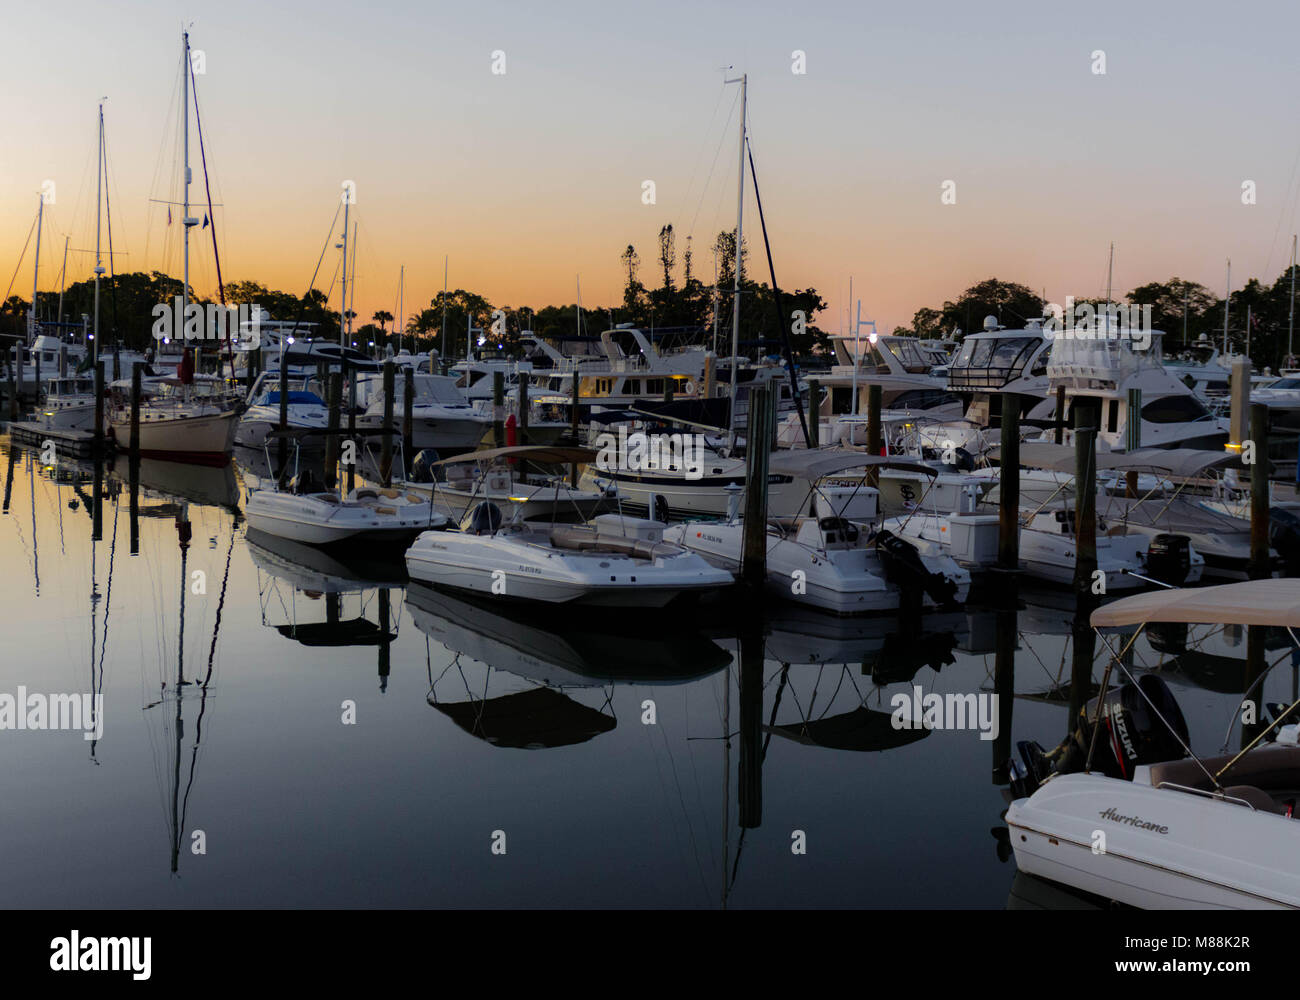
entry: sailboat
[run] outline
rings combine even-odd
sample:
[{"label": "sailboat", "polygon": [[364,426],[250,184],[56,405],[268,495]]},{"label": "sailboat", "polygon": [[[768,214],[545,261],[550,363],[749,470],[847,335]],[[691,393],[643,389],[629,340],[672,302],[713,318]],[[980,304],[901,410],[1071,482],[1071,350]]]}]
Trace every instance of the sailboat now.
[{"label": "sailboat", "polygon": [[[140,405],[138,429],[140,454],[167,459],[219,465],[229,461],[238,425],[238,410],[233,400],[226,396],[198,393],[191,356],[187,349],[177,367],[177,377],[162,380],[159,395]],[[189,111],[192,70],[188,32],[182,31],[182,97],[183,165],[182,170],[184,271],[181,304],[183,316],[190,300],[189,230],[201,221],[190,215]],[[132,422],[129,401],[119,397],[110,417],[110,434],[121,447],[130,439]]]}]

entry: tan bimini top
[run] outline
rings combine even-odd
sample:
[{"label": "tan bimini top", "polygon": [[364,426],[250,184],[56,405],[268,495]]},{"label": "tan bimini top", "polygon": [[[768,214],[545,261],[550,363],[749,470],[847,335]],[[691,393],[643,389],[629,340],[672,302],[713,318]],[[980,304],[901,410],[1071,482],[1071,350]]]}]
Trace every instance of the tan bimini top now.
[{"label": "tan bimini top", "polygon": [[1091,616],[1092,627],[1099,629],[1112,629],[1149,623],[1226,624],[1287,627],[1300,627],[1300,579],[1264,579],[1208,587],[1166,590],[1140,594],[1121,599],[1097,609]]}]

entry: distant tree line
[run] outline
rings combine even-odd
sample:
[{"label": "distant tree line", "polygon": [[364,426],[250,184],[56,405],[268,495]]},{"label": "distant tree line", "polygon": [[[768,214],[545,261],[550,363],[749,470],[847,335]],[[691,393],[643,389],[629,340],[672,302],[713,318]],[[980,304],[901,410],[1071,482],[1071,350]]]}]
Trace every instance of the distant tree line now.
[{"label": "distant tree line", "polygon": [[[720,353],[728,352],[731,339],[735,249],[735,233],[721,232],[710,249],[717,262],[716,282],[700,280],[689,242],[679,262],[674,228],[669,224],[659,231],[654,288],[641,281],[639,254],[630,243],[619,257],[627,278],[621,303],[578,309],[576,303],[518,308],[495,304],[476,292],[460,289],[439,293],[408,317],[403,331],[396,330],[391,312],[378,310],[365,322],[352,314],[352,344],[363,351],[382,351],[392,343],[420,353],[435,348],[447,356],[463,357],[469,339],[475,351],[515,355],[525,329],[546,338],[596,335],[616,324],[629,323],[644,330],[681,329],[685,338],[709,343],[716,327]],[[742,248],[740,339],[744,353],[783,353],[781,321],[797,355],[826,352],[830,341],[814,322],[826,304],[814,288],[780,291],[780,314],[770,285],[749,277],[748,246]],[[182,291],[182,282],[158,271],[129,273],[101,278],[99,316],[102,343],[144,350],[151,344],[154,305],[172,302]],[[223,300],[230,305],[258,303],[276,320],[314,324],[313,335],[337,343],[340,333],[340,312],[329,307],[326,293],[314,287],[303,295],[272,289],[252,279],[225,283]],[[79,327],[94,310],[94,279],[69,284],[62,293],[62,319]],[[15,294],[0,306],[0,334],[24,334],[28,301]],[[41,322],[53,321],[59,312],[60,292],[39,292],[36,309]],[[191,300],[202,305],[217,301],[217,294],[199,295],[191,287]]]},{"label": "distant tree line", "polygon": [[[911,326],[895,328],[894,334],[931,339],[949,338],[959,339],[967,333],[981,331],[986,316],[994,316],[1002,327],[1014,328],[1043,317],[1047,303],[1025,285],[989,278],[966,289],[955,301],[946,301],[939,307],[922,307],[915,312]],[[1267,287],[1254,277],[1228,299],[1228,346],[1237,353],[1249,353],[1255,366],[1280,366],[1286,359],[1292,278],[1290,266]],[[1163,282],[1152,282],[1133,289],[1115,302],[1151,307],[1151,328],[1164,332],[1165,353],[1177,353],[1186,343],[1195,342],[1202,333],[1217,346],[1222,347],[1225,302],[1201,284],[1175,277]],[[1078,298],[1077,304],[1105,305],[1101,298]],[[1300,330],[1294,346],[1300,354]],[[1248,311],[1250,322],[1249,336],[1246,328]]]}]

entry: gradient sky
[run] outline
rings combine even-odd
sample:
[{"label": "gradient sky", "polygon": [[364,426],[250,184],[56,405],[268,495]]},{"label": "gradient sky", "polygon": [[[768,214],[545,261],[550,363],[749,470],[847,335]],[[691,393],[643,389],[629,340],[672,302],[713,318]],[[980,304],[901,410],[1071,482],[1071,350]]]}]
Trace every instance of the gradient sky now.
[{"label": "gradient sky", "polygon": [[[151,198],[175,198],[179,35],[183,18],[207,61],[199,88],[226,280],[253,278],[283,290],[304,291],[326,236],[344,178],[357,182],[357,313],[395,312],[399,267],[405,263],[408,314],[441,289],[446,254],[452,282],[508,307],[573,302],[579,274],[584,306],[608,305],[621,297],[620,251],[631,241],[643,257],[642,280],[655,285],[655,234],[666,221],[676,226],[679,257],[693,231],[697,275],[712,276],[711,235],[735,224],[736,88],[721,86],[724,65],[748,72],[751,137],[780,284],[817,287],[832,306],[818,322],[838,331],[851,274],[864,311],[886,330],[988,276],[1024,282],[1055,301],[1104,292],[1108,244],[1114,240],[1116,290],[1178,274],[1223,293],[1225,258],[1231,258],[1234,288],[1252,275],[1270,281],[1287,266],[1297,215],[1296,47],[1300,10],[1294,3],[1092,3],[1055,9],[1040,3],[641,3],[476,3],[466,4],[129,0],[117,4],[10,0],[1,15],[8,44],[0,70],[0,279],[9,285],[45,179],[57,182],[42,249],[40,289],[57,289],[65,233],[74,249],[93,247],[95,103],[104,94],[118,268],[180,271],[177,232]],[[209,240],[194,239],[191,280],[201,293],[216,288]],[[745,215],[753,268],[763,264],[751,189]],[[90,275],[90,254],[69,254],[69,280]],[[30,249],[13,290],[31,296]],[[329,286],[339,252],[329,250],[317,286]],[[940,204],[941,182],[957,181],[957,205]],[[1256,181],[1258,204],[1241,204],[1242,181]],[[806,51],[807,74],[791,73],[792,50]],[[655,180],[657,204],[642,205],[641,182]],[[492,75],[492,51],[505,50],[507,73]],[[193,200],[204,198],[195,141]],[[1092,73],[1093,50],[1106,51],[1106,75]]]}]

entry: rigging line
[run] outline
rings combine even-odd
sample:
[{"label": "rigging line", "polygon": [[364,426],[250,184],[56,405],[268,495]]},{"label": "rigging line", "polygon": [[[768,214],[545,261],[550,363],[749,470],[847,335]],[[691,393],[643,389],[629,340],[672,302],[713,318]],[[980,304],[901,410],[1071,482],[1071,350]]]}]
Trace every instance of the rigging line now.
[{"label": "rigging line", "polygon": [[[104,666],[104,660],[106,652],[111,608],[111,599],[115,560],[116,540],[119,522],[120,505],[114,504],[114,515],[113,530],[110,548],[110,561],[105,600],[105,615],[103,625],[103,633],[99,648],[98,682],[94,677],[94,665],[92,660],[92,692],[102,694],[103,690]],[[92,755],[97,744],[99,740],[94,740],[92,744]]]},{"label": "rigging line", "polygon": [[841,670],[841,676],[825,707],[822,712],[818,717],[819,719],[824,718],[833,706],[839,692],[842,688],[843,683],[848,670],[847,665],[844,665]]},{"label": "rigging line", "polygon": [[[192,60],[190,60],[189,70],[192,84],[191,91],[194,100],[196,129],[198,133],[201,161],[204,174],[204,187],[208,210],[207,216],[211,232],[219,300],[222,306],[226,305],[218,245],[216,224],[210,188],[210,181],[206,160],[205,144],[197,95],[197,84]],[[231,378],[235,377],[234,359],[229,337],[229,324],[225,324],[225,343],[227,357],[231,364]]]},{"label": "rigging line", "polygon": [[20,269],[36,225],[36,220],[34,217],[23,249],[4,297],[3,302],[7,303],[10,297],[11,292],[18,273]]},{"label": "rigging line", "polygon": [[120,335],[118,329],[118,319],[111,214],[111,202],[107,150],[107,142],[106,137],[101,144],[102,152],[102,162],[104,177],[104,201],[109,251],[109,282],[111,306],[111,326],[114,348],[120,343]]},{"label": "rigging line", "polygon": [[[701,190],[700,197],[688,231],[689,236],[693,237],[705,196],[707,195],[722,147],[726,140],[728,129],[735,114],[739,99],[739,90],[735,94],[728,118],[722,130],[718,145],[711,163],[709,173]],[[720,91],[719,102],[721,98]]]},{"label": "rigging line", "polygon": [[[1300,167],[1300,142],[1298,145],[1286,191],[1288,200],[1294,205],[1297,196],[1300,192],[1294,193],[1297,167]],[[1283,213],[1279,213],[1278,219],[1274,234],[1270,244],[1270,249],[1265,263],[1264,274],[1268,275],[1273,254],[1276,248],[1277,239],[1284,219]],[[1291,216],[1294,220],[1294,206]]]}]

